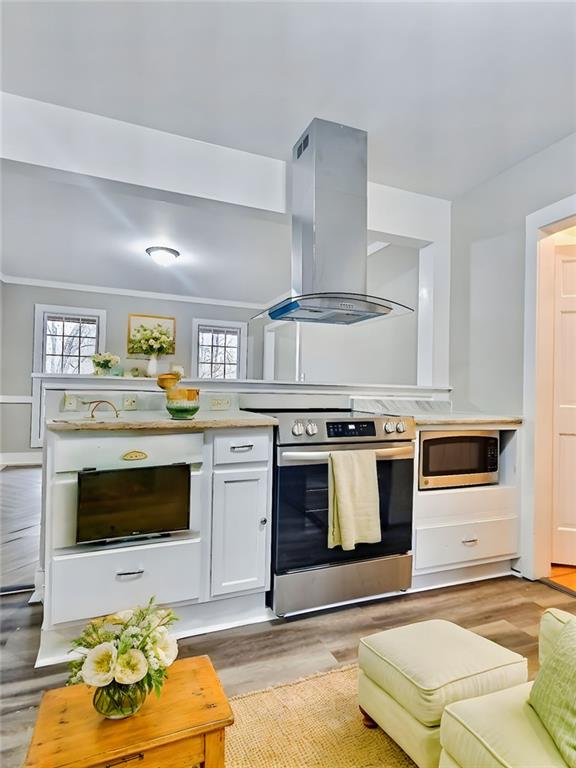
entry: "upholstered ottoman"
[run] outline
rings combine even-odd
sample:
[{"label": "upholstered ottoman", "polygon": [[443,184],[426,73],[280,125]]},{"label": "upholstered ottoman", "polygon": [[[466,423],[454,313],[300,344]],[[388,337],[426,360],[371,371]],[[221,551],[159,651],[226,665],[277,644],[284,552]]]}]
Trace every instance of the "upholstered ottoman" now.
[{"label": "upholstered ottoman", "polygon": [[359,702],[367,727],[377,723],[421,768],[438,768],[440,753],[439,727],[444,707],[453,702],[478,696],[524,683],[527,679],[527,662],[525,658],[451,622],[440,620],[431,620],[388,630],[361,639],[359,650]]}]

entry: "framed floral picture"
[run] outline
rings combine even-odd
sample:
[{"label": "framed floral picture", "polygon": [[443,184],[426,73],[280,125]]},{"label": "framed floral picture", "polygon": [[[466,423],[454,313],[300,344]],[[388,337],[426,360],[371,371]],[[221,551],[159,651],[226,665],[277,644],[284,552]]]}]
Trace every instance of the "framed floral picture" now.
[{"label": "framed floral picture", "polygon": [[175,317],[169,317],[152,315],[130,314],[128,318],[127,351],[130,356],[144,358],[151,354],[164,355],[170,355],[175,353],[175,344],[176,322]]}]

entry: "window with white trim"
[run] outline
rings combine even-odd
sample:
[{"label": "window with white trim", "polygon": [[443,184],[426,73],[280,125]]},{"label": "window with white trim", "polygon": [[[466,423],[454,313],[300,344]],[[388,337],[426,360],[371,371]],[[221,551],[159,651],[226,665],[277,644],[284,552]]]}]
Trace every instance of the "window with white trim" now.
[{"label": "window with white trim", "polygon": [[34,371],[52,374],[89,374],[93,372],[92,355],[104,349],[105,337],[105,311],[98,310],[48,305],[35,305]]},{"label": "window with white trim", "polygon": [[246,323],[203,320],[193,320],[193,377],[197,378],[234,380],[246,377],[247,333],[246,328]]}]

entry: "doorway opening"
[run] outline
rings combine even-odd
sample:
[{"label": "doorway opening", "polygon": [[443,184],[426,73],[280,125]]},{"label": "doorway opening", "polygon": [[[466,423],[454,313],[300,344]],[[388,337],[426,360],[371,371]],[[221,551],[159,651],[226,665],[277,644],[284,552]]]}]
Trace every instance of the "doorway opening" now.
[{"label": "doorway opening", "polygon": [[576,594],[576,467],[576,221],[570,219],[555,225],[552,232],[544,231],[538,247],[538,278],[536,347],[536,381],[535,480],[538,503],[547,507],[549,524],[549,571],[543,580],[558,589]]}]

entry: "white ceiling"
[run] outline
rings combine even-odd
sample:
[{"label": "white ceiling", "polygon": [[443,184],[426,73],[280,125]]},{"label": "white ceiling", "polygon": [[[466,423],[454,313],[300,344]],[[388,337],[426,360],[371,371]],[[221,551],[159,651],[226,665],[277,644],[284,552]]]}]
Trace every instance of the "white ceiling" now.
[{"label": "white ceiling", "polygon": [[369,132],[369,177],[374,181],[450,199],[576,130],[575,3],[365,3],[25,2],[3,3],[3,90],[277,158],[288,158],[291,145],[314,115],[364,128]]},{"label": "white ceiling", "polygon": [[[312,117],[320,116],[369,130],[369,177],[373,181],[449,199],[576,130],[576,5],[569,3],[366,3],[25,2],[3,2],[2,90],[286,160],[292,144]],[[290,285],[290,217],[5,162],[2,166],[2,272],[26,278],[262,304],[287,291]],[[175,246],[183,255],[171,269],[157,267],[143,251],[149,245]],[[370,233],[369,241],[390,239]]]},{"label": "white ceiling", "polygon": [[[58,173],[4,160],[2,164],[2,272],[6,275],[42,280],[164,293],[261,304],[288,290],[290,283],[290,216],[265,213],[258,210],[177,195],[166,195],[159,200],[158,193],[72,174]],[[156,265],[145,252],[145,247],[166,244],[182,253],[174,266],[166,268]]]},{"label": "white ceiling", "polygon": [[[290,287],[290,216],[137,187],[4,160],[0,162],[2,210],[1,257],[0,271],[7,276],[44,281],[198,297],[263,305],[287,292]],[[181,254],[176,263],[167,268],[156,265],[144,249],[155,244],[176,248]],[[370,231],[367,242],[386,242],[416,249],[427,243]],[[374,254],[373,261],[387,256],[385,247]]]}]

